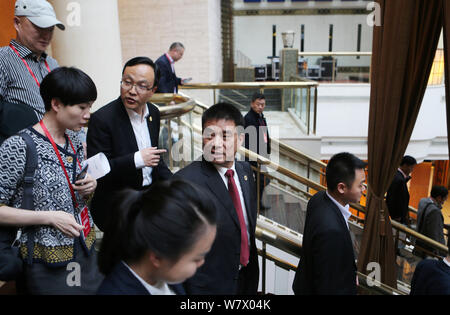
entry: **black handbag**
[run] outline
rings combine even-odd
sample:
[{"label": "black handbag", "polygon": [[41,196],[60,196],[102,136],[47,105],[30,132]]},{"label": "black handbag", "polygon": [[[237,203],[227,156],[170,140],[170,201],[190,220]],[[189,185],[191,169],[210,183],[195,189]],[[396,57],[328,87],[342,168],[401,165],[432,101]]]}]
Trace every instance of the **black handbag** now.
[{"label": "black handbag", "polygon": [[[20,256],[19,248],[19,244],[17,237],[19,229],[15,227],[8,227],[0,226],[0,281],[10,281],[18,279],[22,272],[23,268],[23,261]],[[26,133],[20,133],[19,135],[24,139],[27,145],[26,162],[24,180],[24,193],[21,208],[24,209],[30,210],[34,209],[33,198],[33,189],[35,169],[37,168],[37,152],[35,144],[32,138]],[[28,263],[31,263],[34,244],[34,229],[32,226],[29,231],[27,246],[28,250]]]}]

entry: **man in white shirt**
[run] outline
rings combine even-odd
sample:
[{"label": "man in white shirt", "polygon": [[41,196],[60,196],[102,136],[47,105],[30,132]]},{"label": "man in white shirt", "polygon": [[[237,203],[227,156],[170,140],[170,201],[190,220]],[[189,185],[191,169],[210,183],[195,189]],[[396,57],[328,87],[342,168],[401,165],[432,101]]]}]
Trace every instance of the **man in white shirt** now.
[{"label": "man in white shirt", "polygon": [[349,210],[349,204],[359,202],[364,190],[365,174],[364,170],[366,163],[349,153],[339,153],[332,157],[327,166],[326,170],[327,190],[316,193],[308,202],[302,246],[302,252],[293,285],[294,293],[298,295],[325,295],[336,294],[355,295],[357,291],[357,271],[352,240],[347,222],[351,214]]},{"label": "man in white shirt", "polygon": [[132,59],[125,64],[120,84],[121,90],[119,98],[101,108],[91,116],[87,138],[88,158],[102,151],[107,157],[111,167],[111,173],[98,180],[98,185],[92,203],[92,213],[94,221],[98,227],[102,230],[106,227],[109,211],[114,193],[124,188],[143,189],[160,179],[169,179],[172,174],[159,155],[167,151],[158,148],[158,144],[160,125],[160,112],[156,106],[148,102],[156,90],[159,78],[159,74],[152,60],[146,57],[137,57]]}]

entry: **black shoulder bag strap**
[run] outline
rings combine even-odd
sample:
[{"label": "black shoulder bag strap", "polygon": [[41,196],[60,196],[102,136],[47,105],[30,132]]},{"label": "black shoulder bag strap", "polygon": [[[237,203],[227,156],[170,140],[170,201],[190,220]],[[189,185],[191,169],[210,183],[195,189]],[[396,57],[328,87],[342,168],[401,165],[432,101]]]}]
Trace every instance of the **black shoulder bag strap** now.
[{"label": "black shoulder bag strap", "polygon": [[423,226],[425,218],[426,218],[426,212],[428,208],[432,203],[433,205],[433,202],[429,203],[428,202],[427,206],[426,206],[421,214],[420,226],[419,224],[418,229],[417,231],[422,234],[423,234],[422,231]]},{"label": "black shoulder bag strap", "polygon": [[[33,191],[34,179],[35,171],[38,165],[37,151],[36,146],[32,138],[28,133],[23,132],[18,135],[23,138],[26,143],[27,147],[26,162],[24,180],[24,191],[23,198],[21,206],[22,209],[32,210],[34,209],[33,196]],[[27,246],[28,254],[27,261],[29,265],[31,265],[33,256],[34,247],[34,243],[35,229],[32,227],[24,229],[29,231],[27,239]]]}]

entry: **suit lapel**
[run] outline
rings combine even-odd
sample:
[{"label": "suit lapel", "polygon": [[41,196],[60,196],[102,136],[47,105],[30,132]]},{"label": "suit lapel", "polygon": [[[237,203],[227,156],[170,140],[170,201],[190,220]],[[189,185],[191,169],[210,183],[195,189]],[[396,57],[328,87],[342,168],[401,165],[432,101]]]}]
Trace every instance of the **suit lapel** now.
[{"label": "suit lapel", "polygon": [[158,131],[154,129],[157,127],[156,121],[156,117],[154,117],[154,113],[152,109],[150,104],[148,103],[147,105],[149,113],[149,115],[147,119],[146,120],[150,136],[152,146],[155,147],[159,146],[158,145],[158,140],[157,135],[158,137]]},{"label": "suit lapel", "polygon": [[347,227],[347,223],[346,223],[342,213],[335,203],[329,198],[325,191],[324,192],[324,197],[327,202],[328,203],[330,208],[334,210],[333,211],[337,217],[343,230],[347,231],[346,236],[347,240],[353,249],[353,243],[350,232],[349,227]]},{"label": "suit lapel", "polygon": [[118,128],[120,128],[120,129],[122,133],[122,138],[127,139],[126,141],[122,141],[121,145],[126,146],[130,149],[126,151],[132,152],[136,152],[138,149],[138,147],[136,139],[131,123],[130,119],[123,103],[121,99],[119,97],[118,104],[118,108],[117,110],[119,115],[118,116],[119,120],[120,120]]},{"label": "suit lapel", "polygon": [[234,206],[232,200],[226,187],[220,175],[214,166],[210,163],[202,159],[202,169],[204,174],[207,178],[207,184],[212,193],[216,196],[226,211],[232,218],[238,228],[240,228],[239,220]]}]

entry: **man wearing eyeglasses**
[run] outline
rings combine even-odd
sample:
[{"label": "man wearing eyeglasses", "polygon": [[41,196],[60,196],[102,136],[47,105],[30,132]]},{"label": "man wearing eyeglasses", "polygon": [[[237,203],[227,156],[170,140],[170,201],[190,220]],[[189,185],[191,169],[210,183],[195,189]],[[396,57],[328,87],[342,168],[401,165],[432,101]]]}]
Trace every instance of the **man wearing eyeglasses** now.
[{"label": "man wearing eyeglasses", "polygon": [[125,188],[144,189],[158,180],[168,179],[173,175],[159,155],[167,151],[158,148],[158,144],[160,125],[160,113],[157,107],[148,101],[156,91],[159,78],[159,74],[153,61],[146,57],[137,57],[130,60],[125,64],[120,85],[120,97],[95,112],[90,119],[87,137],[88,158],[102,152],[107,156],[111,169],[110,173],[98,180],[98,185],[92,203],[92,214],[95,223],[101,231],[106,228],[109,214],[113,200],[114,192]]}]

